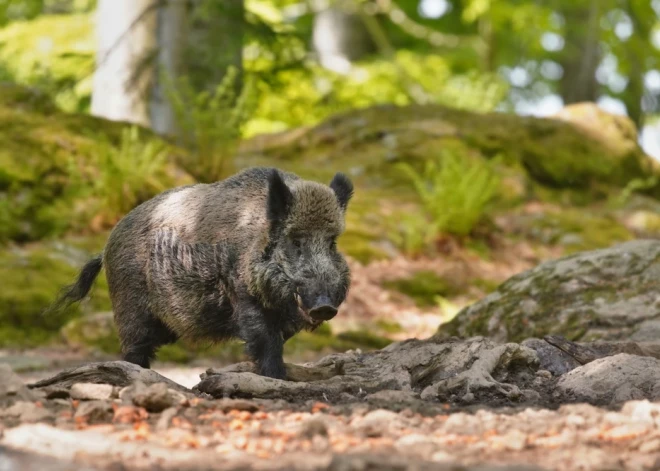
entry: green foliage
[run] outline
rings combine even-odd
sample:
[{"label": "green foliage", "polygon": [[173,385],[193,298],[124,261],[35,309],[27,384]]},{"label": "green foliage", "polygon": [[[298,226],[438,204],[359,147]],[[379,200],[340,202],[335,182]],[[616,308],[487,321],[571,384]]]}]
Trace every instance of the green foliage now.
[{"label": "green foliage", "polygon": [[17,247],[0,250],[0,278],[3,284],[0,293],[0,346],[7,347],[33,346],[56,340],[61,327],[80,315],[85,310],[109,309],[109,302],[105,278],[102,274],[96,282],[92,297],[89,302],[72,306],[60,312],[44,314],[44,310],[54,301],[60,289],[74,280],[80,266],[90,254],[77,249],[73,243],[61,243],[36,245],[19,249]]},{"label": "green foliage", "polygon": [[163,173],[167,159],[166,147],[163,142],[145,139],[136,125],[122,130],[118,145],[112,144],[109,139],[102,136],[98,143],[98,153],[99,177],[93,190],[100,200],[101,210],[110,221],[116,221],[140,203],[163,191],[165,187],[159,178]]},{"label": "green foliage", "polygon": [[175,84],[165,76],[166,89],[180,130],[180,139],[182,144],[192,152],[180,162],[184,169],[199,181],[205,183],[217,181],[234,173],[233,155],[237,147],[242,128],[249,114],[251,91],[249,83],[244,85],[240,94],[236,93],[239,76],[236,67],[230,67],[222,80],[214,90],[197,92],[186,77],[179,79]]},{"label": "green foliage", "polygon": [[[0,85],[0,222],[0,244],[8,241],[27,242],[60,235],[69,230],[77,231],[103,228],[92,224],[99,211],[99,206],[108,206],[98,200],[124,183],[112,182],[112,174],[130,180],[130,189],[140,188],[138,200],[152,196],[162,188],[191,183],[191,178],[181,171],[174,172],[170,164],[156,174],[149,175],[156,165],[147,160],[158,155],[153,149],[162,147],[165,142],[145,131],[140,133],[142,143],[132,140],[125,124],[103,120],[79,114],[68,114],[57,111],[51,102],[41,95],[21,87]],[[142,163],[136,164],[129,160],[137,154]],[[168,154],[181,151],[168,145]],[[110,208],[117,216],[116,203]],[[124,193],[116,197],[125,199]],[[104,177],[106,171],[113,172]]]},{"label": "green foliage", "polygon": [[[408,92],[409,83],[414,83],[418,94],[423,95],[429,103],[434,103],[472,111],[485,112],[494,110],[506,96],[507,87],[501,78],[491,74],[479,74],[475,72],[454,75],[447,61],[439,56],[404,50],[396,53],[395,61],[371,60],[358,63],[348,75],[337,74],[314,64],[274,72],[269,78],[258,82],[259,104],[252,119],[246,124],[245,135],[249,136],[261,133],[282,131],[294,126],[313,124],[339,112],[385,103],[407,105],[415,102]],[[249,70],[255,65],[248,60],[246,66]],[[401,68],[406,71],[405,78],[400,73]]]},{"label": "green foliage", "polygon": [[434,226],[429,223],[428,218],[424,213],[415,211],[411,212],[401,212],[396,215],[396,226],[387,233],[389,237],[395,245],[401,249],[406,255],[411,256],[421,255],[438,237],[438,232]]},{"label": "green foliage", "polygon": [[615,207],[623,207],[631,198],[636,193],[637,193],[656,188],[660,185],[660,177],[654,175],[647,178],[636,178],[631,180],[619,193],[614,195],[610,200],[610,204]]},{"label": "green foliage", "polygon": [[426,161],[423,172],[418,172],[410,164],[400,164],[400,168],[410,179],[430,220],[431,230],[437,234],[446,233],[467,237],[484,216],[489,205],[497,194],[499,187],[499,179],[492,169],[492,164],[483,159],[444,151],[439,159]]},{"label": "green foliage", "polygon": [[423,307],[436,306],[438,297],[449,297],[458,295],[463,291],[462,287],[457,285],[455,281],[443,278],[434,272],[426,270],[415,272],[411,277],[387,281],[383,284],[386,288],[397,291],[413,299],[418,306]]},{"label": "green foliage", "polygon": [[0,30],[0,79],[24,85],[35,86],[52,97],[57,105],[63,110],[79,112],[86,111],[89,107],[92,88],[92,75],[94,68],[96,42],[93,33],[93,17],[88,14],[76,14],[72,15],[51,15],[41,16],[31,21],[15,22]]}]

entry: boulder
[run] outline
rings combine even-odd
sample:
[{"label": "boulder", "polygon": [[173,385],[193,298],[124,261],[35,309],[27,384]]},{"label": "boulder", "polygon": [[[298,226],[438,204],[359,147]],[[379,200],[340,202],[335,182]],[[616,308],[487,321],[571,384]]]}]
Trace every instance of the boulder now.
[{"label": "boulder", "polygon": [[435,337],[441,338],[452,336],[469,337],[481,334],[499,342],[514,342],[550,334],[563,336],[571,340],[619,340],[656,341],[660,330],[660,282],[660,240],[635,240],[604,249],[579,253],[544,263],[528,271],[516,275],[505,282],[495,291],[478,302],[464,309],[450,322],[440,327]]},{"label": "boulder", "polygon": [[639,400],[643,399],[656,400],[660,399],[660,360],[653,358],[622,353],[617,355],[599,359],[577,368],[567,373],[560,378],[557,385],[558,390],[566,397],[579,401],[584,401],[596,405],[615,405],[630,400]]}]

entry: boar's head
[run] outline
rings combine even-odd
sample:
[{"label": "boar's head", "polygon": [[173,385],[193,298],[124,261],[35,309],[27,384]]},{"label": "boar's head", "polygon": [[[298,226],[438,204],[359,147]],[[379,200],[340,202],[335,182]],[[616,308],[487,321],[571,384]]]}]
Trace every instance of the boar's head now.
[{"label": "boar's head", "polygon": [[343,174],[337,172],[329,186],[305,180],[293,180],[287,185],[279,172],[275,171],[270,175],[267,202],[267,216],[269,223],[268,243],[262,258],[265,270],[261,271],[260,292],[269,300],[277,299],[276,305],[285,304],[298,312],[308,327],[314,327],[334,317],[341,303],[345,300],[350,284],[350,273],[344,257],[337,251],[336,240],[344,229],[345,212],[353,191],[353,183]]}]

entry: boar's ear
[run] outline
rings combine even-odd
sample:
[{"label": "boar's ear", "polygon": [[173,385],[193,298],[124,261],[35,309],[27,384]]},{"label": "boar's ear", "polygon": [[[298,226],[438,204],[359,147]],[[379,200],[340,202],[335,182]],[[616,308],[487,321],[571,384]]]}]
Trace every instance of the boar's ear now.
[{"label": "boar's ear", "polygon": [[351,198],[353,194],[353,185],[349,178],[344,174],[338,171],[335,175],[329,186],[334,191],[337,198],[340,206],[343,211],[345,211],[347,207],[348,203]]},{"label": "boar's ear", "polygon": [[268,178],[267,216],[270,221],[279,221],[285,218],[288,214],[293,200],[293,196],[290,190],[283,180],[280,174],[277,170],[273,170]]}]

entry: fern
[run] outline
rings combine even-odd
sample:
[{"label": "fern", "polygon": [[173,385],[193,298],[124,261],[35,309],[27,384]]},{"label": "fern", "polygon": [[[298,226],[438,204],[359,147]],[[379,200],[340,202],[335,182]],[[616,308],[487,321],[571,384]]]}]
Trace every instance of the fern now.
[{"label": "fern", "polygon": [[428,230],[436,236],[443,232],[459,236],[468,236],[483,217],[488,206],[498,192],[500,181],[487,161],[457,154],[445,152],[440,159],[427,161],[421,173],[408,164],[400,164],[401,170],[410,180],[420,199],[431,226]]},{"label": "fern", "polygon": [[117,147],[106,139],[99,142],[99,158],[100,176],[96,182],[94,190],[96,194],[101,199],[103,211],[108,219],[112,222],[128,212],[139,203],[164,190],[159,178],[164,170],[166,159],[165,144],[154,140],[143,141],[138,128],[135,126],[122,130],[120,141]]},{"label": "fern", "polygon": [[239,71],[234,67],[230,67],[222,80],[214,90],[197,92],[188,78],[182,77],[175,84],[164,75],[163,80],[180,132],[181,143],[193,153],[181,162],[182,167],[199,181],[206,183],[217,181],[234,172],[233,157],[241,135],[241,128],[248,119],[252,105],[251,82],[246,83],[237,97],[236,86]]}]

